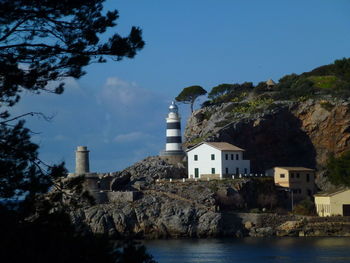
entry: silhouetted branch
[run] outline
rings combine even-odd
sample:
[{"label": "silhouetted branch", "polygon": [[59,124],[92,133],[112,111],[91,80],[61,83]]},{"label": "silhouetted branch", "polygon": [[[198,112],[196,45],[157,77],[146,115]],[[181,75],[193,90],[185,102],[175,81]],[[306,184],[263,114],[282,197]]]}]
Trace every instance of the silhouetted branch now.
[{"label": "silhouetted branch", "polygon": [[22,118],[26,116],[32,116],[36,115],[41,117],[45,120],[47,121],[51,121],[53,118],[53,116],[51,116],[49,117],[40,112],[28,112],[30,113],[26,113],[15,117],[4,121],[1,121],[0,124],[4,124],[9,125],[8,123],[15,120]]}]

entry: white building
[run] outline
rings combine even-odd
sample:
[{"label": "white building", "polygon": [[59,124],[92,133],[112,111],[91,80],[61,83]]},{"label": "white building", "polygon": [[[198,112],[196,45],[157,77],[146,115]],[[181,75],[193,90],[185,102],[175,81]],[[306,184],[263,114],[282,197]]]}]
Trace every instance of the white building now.
[{"label": "white building", "polygon": [[218,179],[221,178],[230,177],[233,175],[246,174],[250,173],[250,160],[243,160],[243,154],[244,150],[238,147],[228,143],[224,142],[202,142],[191,148],[187,150],[188,168],[188,178],[214,178]]}]

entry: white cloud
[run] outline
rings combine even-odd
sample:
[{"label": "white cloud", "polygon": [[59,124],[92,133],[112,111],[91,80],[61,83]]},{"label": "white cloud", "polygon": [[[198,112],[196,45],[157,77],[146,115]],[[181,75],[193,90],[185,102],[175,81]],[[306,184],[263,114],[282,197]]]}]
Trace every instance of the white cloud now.
[{"label": "white cloud", "polygon": [[107,78],[106,83],[99,94],[97,95],[97,99],[98,103],[106,105],[117,113],[121,115],[127,115],[139,113],[143,111],[142,109],[150,106],[154,97],[157,97],[151,91],[140,87],[134,82],[128,82],[120,79],[116,77]]},{"label": "white cloud", "polygon": [[126,81],[122,80],[117,77],[110,77],[108,78],[107,78],[106,82],[106,86],[113,86],[124,87],[137,86],[135,82],[132,82],[130,83]]}]

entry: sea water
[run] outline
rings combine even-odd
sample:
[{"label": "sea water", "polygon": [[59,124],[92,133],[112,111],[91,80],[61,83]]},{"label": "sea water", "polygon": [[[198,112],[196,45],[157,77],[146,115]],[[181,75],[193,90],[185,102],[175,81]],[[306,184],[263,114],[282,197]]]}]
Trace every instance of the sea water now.
[{"label": "sea water", "polygon": [[151,240],[143,242],[147,248],[147,251],[152,254],[155,260],[160,263],[189,263],[197,262],[204,263],[215,262],[219,263],[234,262],[252,262],[256,263],[265,262],[301,262],[314,263],[333,262],[335,263],[346,262],[350,263],[350,238],[338,237],[331,237],[317,238],[308,237],[302,238],[284,237],[282,238],[254,238],[232,239],[189,239],[167,240]]}]

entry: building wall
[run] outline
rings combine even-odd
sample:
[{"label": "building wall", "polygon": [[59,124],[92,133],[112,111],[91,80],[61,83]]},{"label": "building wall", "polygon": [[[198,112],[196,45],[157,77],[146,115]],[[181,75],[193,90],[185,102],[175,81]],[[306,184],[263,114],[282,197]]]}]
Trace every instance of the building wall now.
[{"label": "building wall", "polygon": [[334,215],[343,215],[343,205],[350,205],[350,190],[349,190],[342,192],[333,196],[332,195],[330,199],[331,201],[331,214]]},{"label": "building wall", "polygon": [[[195,168],[199,168],[199,177],[200,179],[202,174],[212,174],[212,168],[215,168],[215,174],[219,174],[219,178],[220,177],[222,176],[221,161],[221,151],[206,144],[203,144],[188,152],[188,177],[191,178],[195,178]],[[211,160],[211,154],[215,154],[215,160]],[[196,162],[194,159],[195,154],[196,155],[198,156],[198,160]]]},{"label": "building wall", "polygon": [[320,216],[331,216],[344,215],[343,212],[343,205],[350,205],[350,189],[339,193],[328,196],[315,196],[315,202],[317,213]]},{"label": "building wall", "polygon": [[326,216],[330,216],[331,215],[330,198],[331,197],[315,196],[315,203],[317,214],[322,217]]},{"label": "building wall", "polygon": [[[276,185],[283,187],[290,188],[294,190],[293,195],[296,200],[305,198],[314,194],[316,190],[315,183],[315,175],[314,171],[310,171],[300,170],[297,171],[293,170],[289,170],[277,167],[275,167],[273,172],[274,176],[274,181]],[[307,176],[309,176],[309,180],[307,180]],[[281,177],[282,174],[285,177]],[[269,170],[266,172],[269,173]]]},{"label": "building wall", "polygon": [[[248,160],[243,160],[243,152],[239,151],[223,151],[221,154],[222,164],[222,168],[221,173],[224,175],[231,175],[236,174],[236,168],[238,168],[238,174],[250,174],[250,161]],[[231,160],[231,155],[233,155],[233,160]],[[226,168],[228,168],[228,173],[226,172]],[[228,160],[226,160],[226,159],[226,154],[228,158]],[[237,161],[236,155],[238,155],[238,159]]]}]

